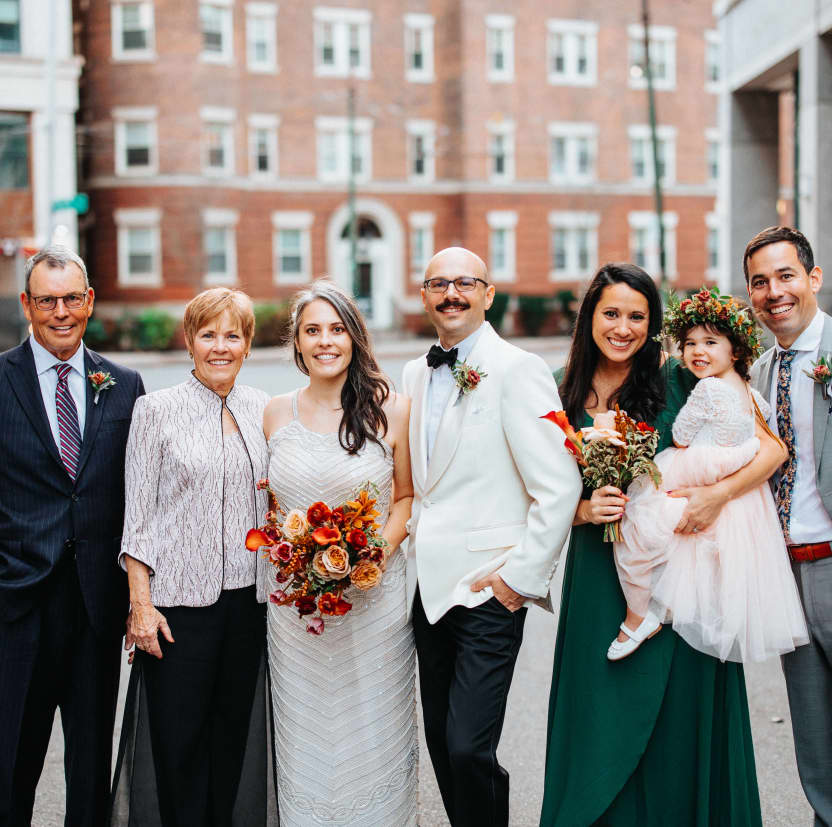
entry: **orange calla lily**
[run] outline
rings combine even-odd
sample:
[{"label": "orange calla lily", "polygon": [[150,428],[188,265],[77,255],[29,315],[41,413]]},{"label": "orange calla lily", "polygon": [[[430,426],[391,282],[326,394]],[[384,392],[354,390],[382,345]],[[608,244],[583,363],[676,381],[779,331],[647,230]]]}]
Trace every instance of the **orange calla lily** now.
[{"label": "orange calla lily", "polygon": [[261,547],[271,545],[271,542],[268,536],[261,530],[256,528],[248,531],[245,541],[245,546],[248,551],[256,551]]},{"label": "orange calla lily", "polygon": [[541,417],[552,422],[560,427],[569,438],[576,438],[576,433],[569,421],[565,411],[560,410],[558,411],[551,411]]},{"label": "orange calla lily", "polygon": [[329,545],[338,542],[341,538],[341,533],[339,529],[326,526],[321,526],[314,531],[311,536],[316,543],[320,545]]}]

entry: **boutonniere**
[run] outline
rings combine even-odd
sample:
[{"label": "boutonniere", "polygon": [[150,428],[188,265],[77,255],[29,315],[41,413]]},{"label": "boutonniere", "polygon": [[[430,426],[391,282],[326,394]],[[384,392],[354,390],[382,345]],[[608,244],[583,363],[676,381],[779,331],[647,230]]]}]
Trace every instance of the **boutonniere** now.
[{"label": "boutonniere", "polygon": [[90,371],[87,377],[90,382],[95,394],[93,402],[97,406],[100,394],[104,391],[115,385],[116,381],[109,372],[103,372],[99,371],[95,372]]},{"label": "boutonniere", "polygon": [[805,374],[810,377],[813,381],[821,386],[822,395],[824,400],[828,401],[830,397],[829,387],[832,382],[832,353],[827,353],[826,356],[821,356],[816,362],[812,362],[812,371],[804,370]]},{"label": "boutonniere", "polygon": [[452,375],[459,389],[459,393],[457,402],[465,395],[475,390],[481,381],[487,374],[480,369],[471,366],[465,361],[457,361],[452,369]]}]

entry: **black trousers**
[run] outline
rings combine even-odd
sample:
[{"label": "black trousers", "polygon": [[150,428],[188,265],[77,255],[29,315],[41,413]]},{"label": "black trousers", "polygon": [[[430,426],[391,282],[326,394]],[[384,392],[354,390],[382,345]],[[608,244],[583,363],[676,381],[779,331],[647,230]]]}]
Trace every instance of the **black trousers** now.
[{"label": "black trousers", "polygon": [[162,642],[162,660],[139,652],[147,694],[148,714],[161,822],[167,827],[207,827],[231,824],[248,738],[254,697],[265,645],[265,606],[256,602],[255,587],[222,591],[217,603],[206,607],[177,607],[160,609],[168,621],[175,643]]},{"label": "black trousers", "polygon": [[66,806],[65,827],[85,826],[96,827],[105,823],[109,800],[113,730],[118,690],[122,629],[115,630],[112,638],[102,639],[91,628],[83,602],[74,558],[61,563],[46,581],[41,605],[12,623],[0,623],[0,825],[30,825],[36,788],[41,774],[56,711],[60,707],[65,743]]},{"label": "black trousers", "polygon": [[418,658],[421,696],[427,745],[447,814],[453,827],[507,827],[509,820],[509,775],[497,760],[496,752],[503,725],[507,699],[517,655],[521,645],[526,608],[512,614],[494,598],[475,608],[453,607],[434,625],[427,621],[418,590],[414,602],[413,625]]}]

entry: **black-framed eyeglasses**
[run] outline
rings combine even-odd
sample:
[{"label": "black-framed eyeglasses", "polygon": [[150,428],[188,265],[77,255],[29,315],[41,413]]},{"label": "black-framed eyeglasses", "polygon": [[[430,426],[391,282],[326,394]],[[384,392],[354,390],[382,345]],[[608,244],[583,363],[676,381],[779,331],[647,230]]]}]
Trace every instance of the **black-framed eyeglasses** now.
[{"label": "black-framed eyeglasses", "polygon": [[458,277],[451,280],[437,277],[425,280],[424,287],[428,292],[435,293],[445,293],[451,283],[458,292],[470,292],[474,290],[478,282],[488,287],[488,282],[478,277]]},{"label": "black-framed eyeglasses", "polygon": [[51,295],[41,296],[37,296],[29,295],[29,298],[36,308],[43,311],[49,311],[55,309],[58,299],[62,300],[65,307],[69,309],[77,309],[81,307],[86,303],[88,296],[87,292],[75,292],[56,297]]}]

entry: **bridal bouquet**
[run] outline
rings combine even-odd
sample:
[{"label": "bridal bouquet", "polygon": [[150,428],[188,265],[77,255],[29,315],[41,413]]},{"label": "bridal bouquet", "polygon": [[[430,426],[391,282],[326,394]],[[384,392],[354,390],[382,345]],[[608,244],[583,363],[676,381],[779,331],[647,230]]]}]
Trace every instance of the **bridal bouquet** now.
[{"label": "bridal bouquet", "polygon": [[[658,444],[658,432],[645,422],[636,422],[616,405],[615,410],[597,414],[593,420],[593,425],[576,432],[568,421],[565,411],[551,411],[543,417],[553,422],[563,430],[566,436],[565,445],[582,467],[582,474],[585,484],[593,490],[611,484],[623,491],[639,475],[648,474],[656,487],[661,483],[661,473],[653,460]],[[618,521],[604,524],[604,542],[621,541],[620,525]]]},{"label": "bridal bouquet", "polygon": [[293,605],[301,617],[307,616],[307,632],[318,635],[324,632],[324,616],[340,616],[350,611],[352,605],[343,598],[344,590],[351,585],[365,592],[379,584],[385,567],[387,542],[379,533],[380,527],[374,519],[381,513],[374,508],[377,499],[370,495],[378,490],[369,482],[355,493],[354,498],[334,508],[320,501],[310,505],[306,510],[294,509],[287,512],[281,507],[267,479],[258,481],[257,488],[268,491],[269,509],[265,517],[265,524],[248,532],[245,545],[253,553],[263,549],[264,556],[275,568],[278,588],[270,594],[270,601],[278,605]]}]

